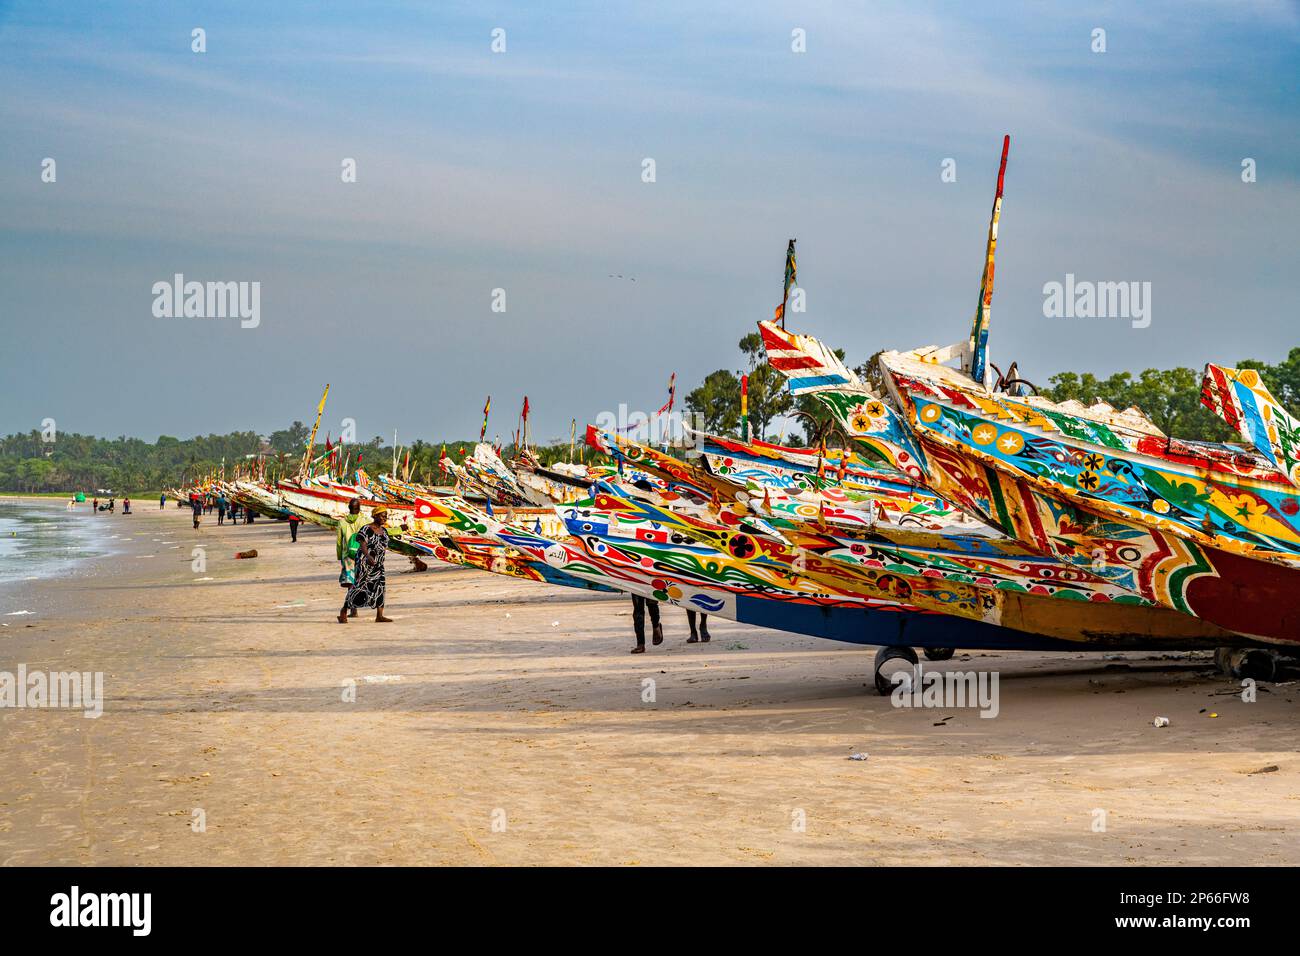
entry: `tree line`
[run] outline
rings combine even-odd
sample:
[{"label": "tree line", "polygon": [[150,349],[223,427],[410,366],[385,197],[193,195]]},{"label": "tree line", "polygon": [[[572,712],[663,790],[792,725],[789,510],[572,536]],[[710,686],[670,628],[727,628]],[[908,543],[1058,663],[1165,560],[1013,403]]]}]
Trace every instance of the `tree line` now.
[{"label": "tree line", "polygon": [[[270,479],[297,474],[311,428],[298,420],[288,427],[264,437],[252,430],[182,439],[162,435],[155,443],[123,436],[113,439],[59,432],[49,442],[37,431],[0,437],[0,493],[97,493],[104,488],[120,496],[154,494],[215,474],[247,473],[255,466],[263,469]],[[398,449],[399,474],[408,464],[413,480],[436,484],[444,480],[437,464],[445,446],[447,456],[456,462],[473,452],[476,442],[463,440],[429,443],[421,440]],[[350,472],[359,465],[374,475],[392,470],[393,443],[377,436],[364,443],[344,445],[337,461],[341,467],[345,460]],[[545,465],[571,458],[568,441],[531,449]],[[584,455],[587,461],[597,460],[590,449],[575,449],[573,457]],[[323,442],[315,443],[313,458],[326,455]]]}]

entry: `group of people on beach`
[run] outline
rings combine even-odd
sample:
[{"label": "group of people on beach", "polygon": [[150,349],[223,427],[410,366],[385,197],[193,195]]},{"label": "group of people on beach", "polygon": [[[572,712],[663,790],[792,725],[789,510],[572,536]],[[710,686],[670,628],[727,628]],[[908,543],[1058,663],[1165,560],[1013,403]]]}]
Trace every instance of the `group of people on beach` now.
[{"label": "group of people on beach", "polygon": [[[388,623],[393,620],[385,615],[386,587],[385,559],[390,540],[385,527],[389,511],[382,507],[375,508],[368,519],[362,514],[360,500],[352,499],[348,505],[348,514],[338,520],[336,531],[336,555],[341,567],[338,584],[347,592],[336,620],[345,625],[362,607],[375,609],[377,623]],[[630,653],[646,654],[646,615],[650,619],[652,645],[662,645],[664,638],[658,601],[632,594],[635,644]],[[228,514],[234,524],[243,510],[246,523],[253,523],[253,508],[242,509],[223,495],[206,495],[195,493],[190,498],[194,528],[198,529],[202,514],[216,511],[220,526]],[[687,610],[690,635],[686,644],[710,643],[706,614]],[[296,516],[289,518],[292,540],[296,542],[299,520]],[[165,495],[160,495],[160,510],[165,506]],[[129,499],[124,499],[125,511],[129,514]],[[98,510],[98,498],[93,505]]]},{"label": "group of people on beach", "polygon": [[[237,502],[228,500],[221,492],[215,495],[195,493],[190,495],[190,504],[193,514],[194,528],[198,529],[202,515],[216,512],[218,525],[223,526],[228,516],[232,524],[237,524],[242,515],[245,524],[253,523],[257,512],[252,508],[244,508]],[[298,515],[290,515],[287,519],[291,534],[291,540],[296,543],[301,519]],[[165,494],[160,499],[160,510],[165,504]]]},{"label": "group of people on beach", "polygon": [[[110,498],[102,507],[97,496],[92,499],[92,514],[104,511],[111,513],[115,512],[116,498]],[[131,514],[131,502],[129,497],[124,497],[123,502],[123,514],[127,515]],[[69,508],[73,507],[77,501],[75,497],[69,505]]]},{"label": "group of people on beach", "polygon": [[[630,653],[637,654],[646,653],[645,628],[645,618],[647,611],[651,622],[652,644],[657,646],[663,643],[664,639],[662,627],[660,621],[659,602],[633,594],[632,598],[633,606],[633,623],[636,642]],[[686,644],[708,643],[712,640],[707,627],[707,614],[687,609],[687,613],[690,635]]]},{"label": "group of people on beach", "polygon": [[[237,524],[242,516],[245,524],[253,524],[256,514],[253,508],[244,508],[236,502],[227,499],[223,493],[212,494],[192,493],[189,498],[195,529],[199,527],[202,515],[216,513],[218,526],[224,525],[229,517],[231,524]],[[160,498],[160,508],[164,506],[165,496]],[[296,542],[296,525],[294,538]]]}]

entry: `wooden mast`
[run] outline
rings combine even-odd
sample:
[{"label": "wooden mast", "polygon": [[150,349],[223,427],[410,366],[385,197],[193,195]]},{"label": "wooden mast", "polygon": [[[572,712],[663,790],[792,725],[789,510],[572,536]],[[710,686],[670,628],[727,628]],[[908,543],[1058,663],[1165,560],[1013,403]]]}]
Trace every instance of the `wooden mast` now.
[{"label": "wooden mast", "polygon": [[318,406],[317,415],[306,446],[299,474],[305,477],[308,466],[326,401],[330,387],[327,382]]},{"label": "wooden mast", "polygon": [[989,318],[994,281],[994,262],[1005,174],[1009,148],[1009,135],[1005,135],[1003,145],[994,202],[991,214],[986,250],[986,256],[976,313],[972,324],[967,350],[970,376],[988,390],[991,386],[989,382],[988,342]]}]

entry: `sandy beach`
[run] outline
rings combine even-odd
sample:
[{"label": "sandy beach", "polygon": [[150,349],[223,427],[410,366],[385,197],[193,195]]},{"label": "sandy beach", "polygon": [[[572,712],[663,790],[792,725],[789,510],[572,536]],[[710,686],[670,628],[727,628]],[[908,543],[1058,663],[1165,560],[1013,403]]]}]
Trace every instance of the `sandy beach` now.
[{"label": "sandy beach", "polygon": [[[0,709],[0,862],[7,864],[874,864],[1300,864],[1300,683],[1261,685],[1257,703],[1242,702],[1239,685],[1216,674],[1207,655],[972,654],[930,667],[996,670],[1000,675],[1000,714],[984,720],[973,710],[899,709],[871,689],[872,650],[714,620],[712,644],[687,646],[685,613],[665,607],[666,644],[631,657],[630,601],[442,566],[417,575],[395,554],[388,561],[389,626],[361,617],[344,627],[333,621],[340,600],[332,534],[305,525],[295,545],[282,522],[220,527],[212,515],[194,532],[187,511],[138,501],[136,515],[83,516],[112,526],[114,555],[89,560],[76,576],[11,584],[0,596],[0,669],[103,671],[106,685],[102,718],[62,710]],[[194,547],[205,547],[206,569],[192,570]],[[234,560],[235,551],[257,548],[256,560]]]}]

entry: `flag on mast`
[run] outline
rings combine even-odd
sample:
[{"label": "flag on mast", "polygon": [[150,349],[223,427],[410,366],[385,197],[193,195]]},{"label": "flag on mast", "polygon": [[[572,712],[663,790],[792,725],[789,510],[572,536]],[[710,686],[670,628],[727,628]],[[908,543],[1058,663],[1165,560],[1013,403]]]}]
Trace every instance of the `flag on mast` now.
[{"label": "flag on mast", "polygon": [[480,432],[480,437],[479,441],[482,442],[485,440],[486,431],[490,409],[490,394],[486,400],[483,412],[484,417]]},{"label": "flag on mast", "polygon": [[670,376],[668,388],[668,401],[658,410],[657,415],[662,415],[671,411],[674,405],[675,397],[675,370]]},{"label": "flag on mast", "polygon": [[796,239],[789,239],[785,264],[782,303],[775,310],[775,320],[784,330],[784,319],[790,291],[797,281],[797,268],[795,248]]}]

